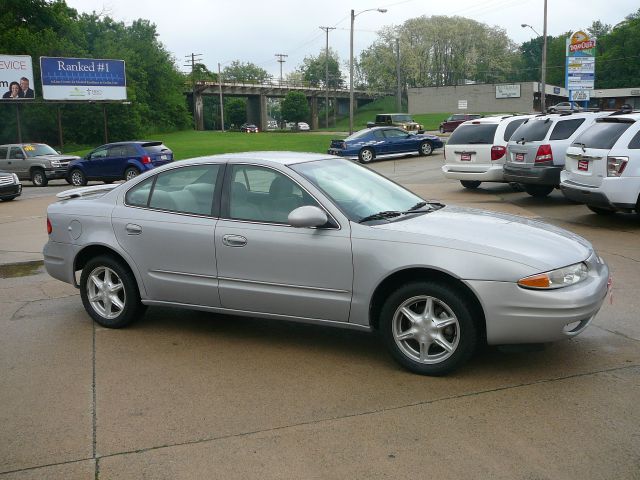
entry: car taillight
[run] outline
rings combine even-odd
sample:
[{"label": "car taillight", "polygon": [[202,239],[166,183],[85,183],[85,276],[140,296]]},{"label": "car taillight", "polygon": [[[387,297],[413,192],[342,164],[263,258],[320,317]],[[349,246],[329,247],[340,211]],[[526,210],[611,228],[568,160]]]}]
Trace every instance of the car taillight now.
[{"label": "car taillight", "polygon": [[548,163],[553,162],[553,156],[550,144],[549,146],[547,143],[546,145],[540,145],[537,152],[534,163]]},{"label": "car taillight", "polygon": [[607,156],[607,177],[617,177],[621,176],[625,169],[628,162],[628,157],[614,156]]},{"label": "car taillight", "polygon": [[47,233],[50,235],[52,232],[52,225],[48,217],[47,218],[47,223],[46,221],[47,227]]},{"label": "car taillight", "polygon": [[494,161],[501,159],[505,154],[506,152],[506,147],[502,146],[492,146],[491,151],[491,160]]},{"label": "car taillight", "polygon": [[145,164],[151,163],[151,159],[150,156],[146,155],[145,155],[141,157],[141,160],[144,165]]}]

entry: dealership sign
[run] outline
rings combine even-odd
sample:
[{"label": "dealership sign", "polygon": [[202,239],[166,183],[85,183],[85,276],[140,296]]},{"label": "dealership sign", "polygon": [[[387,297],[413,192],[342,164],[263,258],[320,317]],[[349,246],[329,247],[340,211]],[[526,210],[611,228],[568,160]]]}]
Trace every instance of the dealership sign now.
[{"label": "dealership sign", "polygon": [[26,55],[0,55],[0,98],[5,101],[12,100],[24,100],[35,99],[32,63],[31,57]]},{"label": "dealership sign", "polygon": [[591,37],[583,31],[577,31],[570,36],[566,42],[566,88],[571,92],[576,91],[593,90],[595,81],[595,61],[596,39]]},{"label": "dealership sign", "polygon": [[126,89],[125,62],[121,60],[112,60],[77,58],[40,57],[41,75],[43,91],[43,98],[48,100],[87,101],[116,100],[126,100],[127,96]]},{"label": "dealership sign", "polygon": [[496,88],[495,95],[496,99],[511,98],[520,98],[521,96],[520,84],[508,84],[504,85],[496,85],[495,90]]}]

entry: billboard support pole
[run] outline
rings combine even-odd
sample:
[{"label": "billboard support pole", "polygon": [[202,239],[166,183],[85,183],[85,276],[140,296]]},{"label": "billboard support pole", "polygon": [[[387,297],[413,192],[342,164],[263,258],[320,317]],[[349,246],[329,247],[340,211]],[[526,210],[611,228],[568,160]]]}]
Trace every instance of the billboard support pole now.
[{"label": "billboard support pole", "polygon": [[104,129],[104,142],[105,144],[109,143],[108,140],[108,127],[107,116],[106,105],[107,104],[103,103],[103,109]]},{"label": "billboard support pole", "polygon": [[58,126],[59,142],[60,150],[62,151],[64,147],[63,138],[62,122],[61,117],[61,108],[59,104],[57,107],[57,122]]},{"label": "billboard support pole", "polygon": [[16,115],[17,127],[18,143],[22,143],[21,121],[20,114],[20,105],[18,102],[16,105]]}]

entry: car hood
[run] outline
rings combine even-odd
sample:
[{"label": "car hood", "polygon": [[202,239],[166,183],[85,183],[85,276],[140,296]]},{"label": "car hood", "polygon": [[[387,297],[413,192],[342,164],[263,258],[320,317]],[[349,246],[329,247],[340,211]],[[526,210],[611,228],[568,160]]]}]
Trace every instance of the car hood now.
[{"label": "car hood", "polygon": [[76,160],[80,158],[80,157],[72,155],[65,155],[62,154],[58,155],[42,155],[31,158],[36,158],[39,160],[60,161],[64,161],[64,162]]},{"label": "car hood", "polygon": [[439,210],[403,220],[377,225],[374,228],[386,231],[398,241],[446,247],[500,258],[520,263],[542,271],[547,271],[586,260],[591,254],[593,249],[590,243],[581,237],[569,231],[541,222],[518,216],[501,213],[449,206]]}]

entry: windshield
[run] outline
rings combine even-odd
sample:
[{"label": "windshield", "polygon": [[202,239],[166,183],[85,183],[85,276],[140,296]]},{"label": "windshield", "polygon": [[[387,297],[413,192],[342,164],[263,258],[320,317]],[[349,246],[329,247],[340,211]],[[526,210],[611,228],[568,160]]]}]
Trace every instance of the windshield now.
[{"label": "windshield", "polygon": [[544,139],[552,124],[552,120],[548,118],[544,120],[529,120],[522,124],[513,134],[509,140],[518,142],[522,141],[527,142],[540,141]]},{"label": "windshield", "polygon": [[28,144],[23,146],[23,149],[28,157],[32,157],[46,155],[59,155],[54,149],[49,146],[45,144]]},{"label": "windshield", "polygon": [[351,220],[357,222],[376,213],[393,211],[402,212],[409,210],[424,200],[416,195],[375,172],[343,159],[334,159],[309,162],[292,165],[291,168],[306,178],[325,193],[341,210]]}]

